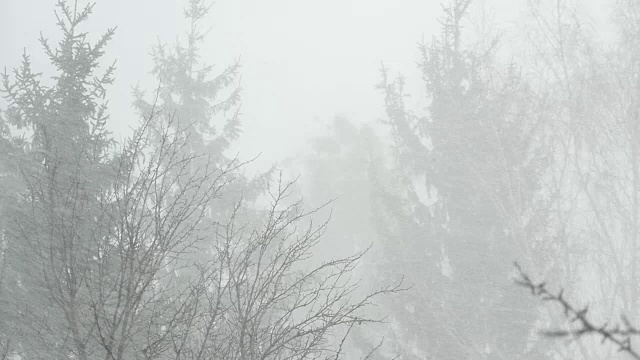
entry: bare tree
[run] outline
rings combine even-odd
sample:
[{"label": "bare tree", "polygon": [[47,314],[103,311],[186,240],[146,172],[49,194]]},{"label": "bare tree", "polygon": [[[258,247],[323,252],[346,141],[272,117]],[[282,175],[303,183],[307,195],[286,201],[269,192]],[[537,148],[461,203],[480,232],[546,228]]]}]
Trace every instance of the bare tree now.
[{"label": "bare tree", "polygon": [[[68,197],[61,211],[45,201],[31,201],[21,215],[16,234],[23,246],[23,255],[32,259],[28,293],[40,286],[41,301],[20,306],[26,329],[21,344],[33,358],[126,359],[280,359],[328,356],[340,358],[340,348],[333,339],[355,326],[383,320],[366,317],[365,310],[376,297],[401,291],[400,285],[384,287],[357,298],[358,283],[351,275],[363,253],[314,265],[310,258],[328,223],[304,223],[316,210],[304,212],[301,201],[289,202],[293,182],[286,182],[280,177],[273,191],[269,193],[270,206],[262,212],[258,224],[243,220],[247,207],[241,202],[234,204],[229,219],[216,219],[210,215],[214,203],[224,207],[223,190],[243,164],[234,159],[221,168],[205,161],[195,172],[190,163],[203,156],[189,154],[182,150],[189,142],[188,131],[176,129],[174,124],[156,127],[153,111],[109,164],[110,185],[96,192],[88,192],[80,179],[74,178],[75,196]],[[28,197],[45,200],[43,177],[31,177]],[[161,139],[159,147],[152,145],[151,138]]]},{"label": "bare tree", "polygon": [[2,213],[9,219],[2,222],[2,267],[8,258],[9,282],[3,274],[0,356],[36,359],[238,359],[341,358],[344,339],[355,326],[383,320],[367,316],[366,309],[380,296],[401,291],[400,284],[368,292],[360,290],[353,271],[364,253],[320,263],[311,257],[325,230],[326,222],[316,225],[309,219],[318,210],[304,211],[301,202],[290,199],[293,183],[279,178],[264,195],[270,206],[262,208],[240,201],[230,185],[243,181],[240,170],[245,163],[192,149],[194,130],[180,125],[175,112],[157,109],[160,90],[132,137],[119,146],[105,129],[106,107],[102,100],[106,86],[112,82],[113,65],[101,77],[94,76],[105,47],[114,32],[110,30],[93,45],[78,27],[92,12],[93,4],[79,9],[59,0],[58,21],[64,36],[59,49],[52,49],[44,38],[42,44],[57,70],[52,86],[44,85],[25,54],[21,68],[3,76],[3,93],[9,102],[6,120],[1,121],[2,171],[21,179],[10,209]]}]

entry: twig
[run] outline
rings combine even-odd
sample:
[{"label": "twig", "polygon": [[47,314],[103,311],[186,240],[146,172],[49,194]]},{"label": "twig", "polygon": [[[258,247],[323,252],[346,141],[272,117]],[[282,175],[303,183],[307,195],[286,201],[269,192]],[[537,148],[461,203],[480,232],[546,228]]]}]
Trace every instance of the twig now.
[{"label": "twig", "polygon": [[622,324],[610,325],[606,322],[601,325],[596,325],[589,317],[589,307],[579,308],[571,304],[565,299],[562,288],[556,295],[548,290],[545,281],[536,283],[524,272],[518,263],[513,263],[518,272],[519,277],[515,280],[516,284],[529,289],[533,296],[539,297],[544,301],[558,304],[562,307],[564,315],[573,323],[577,324],[577,328],[564,330],[563,329],[543,330],[542,334],[551,338],[561,338],[572,337],[577,338],[589,335],[601,336],[602,343],[609,342],[614,344],[618,347],[618,351],[628,353],[632,358],[640,360],[640,353],[633,349],[631,342],[632,337],[640,335],[640,330],[634,326],[623,316],[622,319]]}]

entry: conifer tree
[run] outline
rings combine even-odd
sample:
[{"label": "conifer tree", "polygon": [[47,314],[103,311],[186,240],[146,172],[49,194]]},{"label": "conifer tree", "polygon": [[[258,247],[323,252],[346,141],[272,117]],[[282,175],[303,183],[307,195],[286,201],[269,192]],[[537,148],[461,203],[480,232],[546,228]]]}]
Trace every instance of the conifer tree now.
[{"label": "conifer tree", "polygon": [[[340,344],[335,345],[334,336],[347,336],[354,327],[380,320],[367,315],[367,308],[376,297],[397,292],[401,288],[389,285],[363,294],[351,275],[363,253],[319,263],[307,263],[326,229],[326,222],[318,225],[306,221],[316,210],[304,211],[301,201],[290,200],[293,184],[280,178],[268,185],[266,208],[247,211],[242,198],[230,185],[237,181],[236,189],[246,189],[237,160],[225,158],[223,152],[236,135],[237,110],[218,137],[207,117],[219,109],[209,102],[220,84],[203,81],[204,74],[182,77],[181,61],[194,58],[193,54],[165,64],[175,76],[169,88],[160,87],[159,100],[145,106],[139,102],[142,120],[134,132],[124,143],[114,143],[106,130],[105,87],[112,82],[113,65],[99,74],[100,59],[114,31],[110,30],[93,45],[80,28],[92,12],[93,4],[77,9],[60,0],[57,13],[63,38],[56,48],[43,39],[42,44],[57,72],[47,86],[25,55],[21,67],[3,77],[3,92],[10,104],[1,122],[1,182],[20,180],[14,188],[2,194],[2,266],[6,260],[6,276],[2,274],[0,326],[1,356],[34,359],[248,359],[279,359],[344,356]],[[198,20],[206,10],[201,1],[192,1],[186,15]],[[180,100],[173,103],[176,89],[188,79]]]},{"label": "conifer tree", "polygon": [[[98,209],[96,202],[100,188],[108,185],[108,154],[111,144],[109,135],[105,128],[107,118],[104,100],[105,87],[112,83],[113,65],[100,73],[99,66],[105,47],[114,34],[114,29],[110,29],[94,43],[89,42],[88,35],[81,31],[81,26],[92,13],[93,4],[82,8],[72,8],[64,1],[58,1],[56,14],[62,38],[55,48],[44,36],[39,40],[56,72],[49,85],[32,67],[29,55],[25,53],[20,67],[13,72],[13,81],[8,73],[3,74],[3,93],[9,104],[3,126],[3,165],[14,184],[19,183],[20,196],[4,208],[8,266],[3,299],[14,299],[6,308],[13,314],[3,325],[3,334],[16,333],[21,335],[20,346],[27,342],[31,343],[35,354],[48,351],[53,357],[74,352],[80,358],[86,359],[92,330],[82,326],[80,318],[88,316],[88,307],[83,301],[86,295],[83,285],[89,265],[91,247],[87,240],[92,230]],[[48,330],[34,334],[32,326],[25,326],[25,319],[30,323],[46,324]]]},{"label": "conifer tree", "polygon": [[380,88],[384,96],[388,122],[393,138],[398,180],[378,187],[385,189],[377,198],[375,222],[388,249],[388,256],[380,271],[405,273],[416,286],[390,305],[398,322],[398,340],[410,358],[469,359],[533,356],[536,351],[529,341],[535,315],[516,294],[505,290],[509,284],[510,262],[503,260],[523,256],[532,261],[534,245],[544,231],[546,212],[536,200],[544,170],[544,151],[532,108],[525,99],[532,94],[515,67],[503,67],[495,61],[496,40],[484,46],[465,46],[462,22],[471,2],[467,0],[455,0],[445,7],[441,36],[422,46],[419,66],[429,102],[427,114],[421,115],[406,108],[405,78],[391,79],[387,69],[383,69]]},{"label": "conifer tree", "polygon": [[[214,71],[214,66],[206,64],[203,55],[206,32],[202,24],[213,5],[205,0],[189,0],[184,14],[189,26],[185,43],[178,41],[171,47],[161,43],[153,47],[153,55],[154,67],[152,73],[156,76],[160,86],[157,105],[164,110],[157,121],[166,121],[170,118],[176,118],[182,126],[190,125],[189,135],[190,139],[189,151],[208,153],[219,161],[225,161],[224,153],[241,132],[240,121],[240,107],[239,60],[218,73]],[[154,105],[144,99],[144,93],[138,89],[135,93],[136,97],[135,107],[144,114]]]}]

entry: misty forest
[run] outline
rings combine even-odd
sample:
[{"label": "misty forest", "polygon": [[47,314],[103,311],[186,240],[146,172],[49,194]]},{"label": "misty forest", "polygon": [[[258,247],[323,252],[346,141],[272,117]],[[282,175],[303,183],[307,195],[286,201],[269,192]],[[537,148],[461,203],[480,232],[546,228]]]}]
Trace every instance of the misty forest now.
[{"label": "misty forest", "polygon": [[[1,0],[1,24],[0,129],[0,360],[55,359],[102,360],[459,359],[640,359],[640,3],[635,0],[493,0],[299,1],[247,2],[243,0],[190,0],[121,2],[77,0]],[[261,41],[241,37],[242,16],[267,19],[251,30]],[[276,20],[267,9],[274,7],[290,9]],[[288,60],[267,62],[267,50]],[[343,19],[374,19],[370,26]],[[159,15],[168,8],[175,25]],[[306,22],[317,36],[305,39]],[[299,28],[277,25],[285,17]],[[421,29],[414,38],[400,29]],[[336,9],[353,12],[340,18]]]}]

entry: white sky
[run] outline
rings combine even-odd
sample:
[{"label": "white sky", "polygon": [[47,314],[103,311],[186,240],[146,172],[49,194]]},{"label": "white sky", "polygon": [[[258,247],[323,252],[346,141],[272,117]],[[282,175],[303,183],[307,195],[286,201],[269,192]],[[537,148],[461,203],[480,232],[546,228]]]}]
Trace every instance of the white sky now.
[{"label": "white sky", "polygon": [[[427,40],[440,28],[435,19],[440,16],[439,0],[217,0],[209,17],[212,31],[206,45],[208,63],[217,64],[221,69],[238,57],[242,59],[243,109],[244,132],[238,148],[245,158],[262,151],[262,161],[271,162],[293,154],[305,144],[306,139],[339,114],[358,122],[373,121],[382,115],[382,96],[373,88],[378,81],[381,61],[394,70],[416,78],[417,43],[424,35]],[[98,0],[88,29],[100,32],[109,27],[118,26],[116,37],[108,49],[109,58],[118,60],[118,83],[110,90],[112,126],[117,132],[134,124],[130,103],[130,87],[140,80],[150,81],[150,47],[159,39],[169,43],[185,30],[182,24],[182,9],[187,0]],[[54,0],[0,0],[0,67],[5,65],[10,69],[17,65],[24,46],[41,66],[37,69],[47,69],[37,41],[40,31],[55,38]],[[487,17],[508,26],[518,26],[521,0],[486,0],[475,2],[485,5]],[[151,82],[147,87],[150,92],[155,84]]]}]

